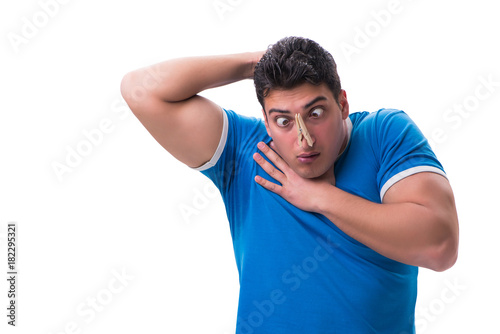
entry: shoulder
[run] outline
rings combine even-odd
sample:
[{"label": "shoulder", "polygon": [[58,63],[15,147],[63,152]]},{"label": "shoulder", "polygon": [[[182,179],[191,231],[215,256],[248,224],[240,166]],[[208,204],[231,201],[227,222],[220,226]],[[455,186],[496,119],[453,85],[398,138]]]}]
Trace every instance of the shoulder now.
[{"label": "shoulder", "polygon": [[223,132],[216,152],[210,161],[196,170],[201,171],[206,171],[206,174],[214,173],[219,176],[218,170],[222,170],[224,175],[233,173],[227,173],[227,168],[234,168],[239,164],[245,164],[252,159],[252,155],[256,150],[257,141],[266,141],[268,136],[266,130],[265,125],[263,120],[255,117],[243,115],[229,109],[222,108],[224,116]]},{"label": "shoulder", "polygon": [[263,120],[254,116],[251,116],[238,113],[233,110],[224,108],[221,109],[227,114],[228,119],[232,120],[236,122],[241,122],[246,123],[244,122],[253,123],[262,123],[263,125]]},{"label": "shoulder", "polygon": [[241,134],[241,132],[253,132],[264,129],[265,132],[265,126],[264,122],[261,118],[257,118],[257,117],[239,114],[232,110],[228,109],[223,109],[223,112],[227,115],[228,126],[230,130],[233,129],[233,134]]},{"label": "shoulder", "polygon": [[394,140],[401,137],[415,137],[423,138],[423,135],[416,124],[407,113],[402,110],[396,109],[387,109],[383,108],[373,112],[360,112],[350,115],[350,118],[353,125],[353,129],[358,136],[361,135],[375,144]]},{"label": "shoulder", "polygon": [[353,113],[349,116],[354,125],[367,126],[383,127],[384,126],[392,125],[395,123],[403,123],[412,122],[410,117],[402,110],[396,109],[388,109],[384,108],[373,112],[366,111]]}]

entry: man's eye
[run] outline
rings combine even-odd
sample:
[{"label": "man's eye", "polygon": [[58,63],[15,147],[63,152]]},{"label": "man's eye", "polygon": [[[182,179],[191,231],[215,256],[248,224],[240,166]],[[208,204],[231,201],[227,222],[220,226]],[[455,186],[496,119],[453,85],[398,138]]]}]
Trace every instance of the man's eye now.
[{"label": "man's eye", "polygon": [[282,117],[278,117],[276,120],[277,125],[281,127],[284,127],[288,125],[289,123],[289,122],[288,118]]},{"label": "man's eye", "polygon": [[321,116],[324,112],[325,111],[321,108],[317,108],[313,110],[310,114],[313,118],[317,118]]}]

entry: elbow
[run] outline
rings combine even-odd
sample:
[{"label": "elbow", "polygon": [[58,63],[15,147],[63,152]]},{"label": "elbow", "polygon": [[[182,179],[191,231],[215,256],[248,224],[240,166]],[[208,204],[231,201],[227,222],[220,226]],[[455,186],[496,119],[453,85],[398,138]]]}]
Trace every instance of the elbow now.
[{"label": "elbow", "polygon": [[453,251],[448,252],[450,253],[441,254],[437,256],[436,257],[433,262],[433,264],[428,268],[432,270],[433,270],[437,272],[442,272],[447,270],[454,266],[458,258],[458,251],[453,252]]},{"label": "elbow", "polygon": [[458,217],[453,205],[453,210],[444,211],[441,215],[436,216],[434,223],[435,228],[432,234],[434,235],[433,242],[431,243],[427,254],[428,264],[427,268],[439,272],[445,271],[453,267],[457,261],[458,257],[459,241],[459,228]]},{"label": "elbow", "polygon": [[130,73],[125,74],[121,81],[120,88],[121,95],[122,95],[124,99],[127,99],[128,95],[128,90],[130,85],[131,77],[132,74],[129,72]]},{"label": "elbow", "polygon": [[169,76],[167,71],[160,72],[152,68],[146,68],[128,72],[130,73],[125,74],[121,81],[120,88],[121,95],[129,106],[133,113],[137,116],[148,110],[154,110],[157,106],[159,102],[179,102],[170,96],[176,93],[176,89],[178,89],[174,83],[165,84]]},{"label": "elbow", "polygon": [[129,106],[132,107],[137,99],[137,92],[135,92],[134,87],[137,85],[135,84],[136,78],[135,80],[136,74],[133,72],[129,72],[122,78],[120,87],[120,91],[122,96]]},{"label": "elbow", "polygon": [[451,235],[442,241],[438,244],[432,247],[429,251],[428,258],[428,264],[426,267],[437,272],[442,272],[447,270],[451,268],[456,262],[458,258],[458,235]]},{"label": "elbow", "polygon": [[140,70],[136,70],[128,73],[122,78],[120,87],[120,91],[123,98],[129,107],[136,117],[140,117],[146,110],[152,110],[151,104],[155,101],[154,94],[152,91],[152,86],[145,85],[143,76]]}]

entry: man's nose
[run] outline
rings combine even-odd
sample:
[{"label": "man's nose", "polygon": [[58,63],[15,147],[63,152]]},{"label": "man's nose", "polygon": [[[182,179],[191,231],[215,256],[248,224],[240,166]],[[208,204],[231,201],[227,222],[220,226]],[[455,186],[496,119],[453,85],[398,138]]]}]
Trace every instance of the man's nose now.
[{"label": "man's nose", "polygon": [[295,123],[296,123],[298,139],[300,147],[303,147],[303,141],[305,140],[307,144],[311,147],[312,147],[314,143],[306,126],[300,114],[296,114],[295,117]]}]

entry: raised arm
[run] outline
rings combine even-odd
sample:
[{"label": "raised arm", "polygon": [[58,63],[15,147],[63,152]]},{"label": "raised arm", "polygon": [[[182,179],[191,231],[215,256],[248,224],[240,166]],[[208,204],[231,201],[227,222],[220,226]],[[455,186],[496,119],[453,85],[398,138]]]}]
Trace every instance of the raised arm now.
[{"label": "raised arm", "polygon": [[135,115],[156,140],[170,153],[176,158],[190,167],[198,167],[210,160],[217,148],[222,133],[223,121],[222,109],[208,99],[196,95],[204,90],[221,86],[245,79],[253,78],[253,69],[264,52],[254,52],[229,55],[183,58],[170,60],[148,67],[136,70],[126,74],[122,81],[121,90],[123,97]]}]

